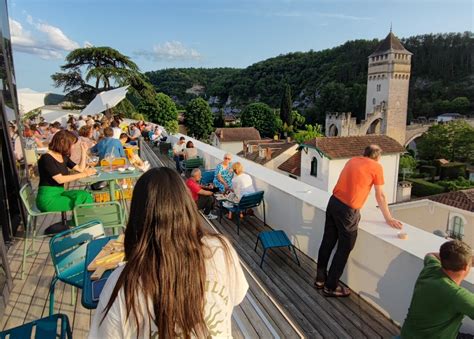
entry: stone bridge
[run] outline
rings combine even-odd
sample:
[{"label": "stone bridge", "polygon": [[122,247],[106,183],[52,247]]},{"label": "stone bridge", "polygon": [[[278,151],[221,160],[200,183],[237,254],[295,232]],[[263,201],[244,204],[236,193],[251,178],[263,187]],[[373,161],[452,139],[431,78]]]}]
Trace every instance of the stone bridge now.
[{"label": "stone bridge", "polygon": [[[437,122],[433,122],[431,123],[426,123],[420,124],[422,123],[411,124],[407,126],[406,127],[405,147],[413,141],[424,134],[431,126],[437,124]],[[469,118],[471,119],[462,119],[464,120],[474,127],[474,118]]]}]

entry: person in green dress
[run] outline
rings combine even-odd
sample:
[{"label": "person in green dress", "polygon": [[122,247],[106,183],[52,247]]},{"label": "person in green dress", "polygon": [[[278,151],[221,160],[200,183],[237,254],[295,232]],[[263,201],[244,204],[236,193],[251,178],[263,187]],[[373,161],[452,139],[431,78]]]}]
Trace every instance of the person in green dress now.
[{"label": "person in green dress", "polygon": [[412,299],[406,318],[401,331],[401,338],[426,338],[455,339],[458,335],[464,316],[474,319],[474,294],[468,290],[460,286],[462,282],[469,274],[473,261],[472,249],[460,240],[452,240],[441,245],[439,253],[428,253],[424,260],[424,267],[416,282]]},{"label": "person in green dress", "polygon": [[[38,161],[38,169],[40,178],[36,203],[39,210],[43,212],[50,212],[55,211],[60,212],[67,211],[71,211],[76,205],[94,202],[91,194],[84,190],[64,190],[64,184],[95,174],[97,170],[86,166],[88,145],[81,144],[81,158],[79,164],[74,163],[70,158],[72,146],[77,142],[77,137],[71,132],[65,130],[61,130],[55,134],[50,143],[48,152],[42,156]],[[70,174],[70,169],[78,173]]]}]

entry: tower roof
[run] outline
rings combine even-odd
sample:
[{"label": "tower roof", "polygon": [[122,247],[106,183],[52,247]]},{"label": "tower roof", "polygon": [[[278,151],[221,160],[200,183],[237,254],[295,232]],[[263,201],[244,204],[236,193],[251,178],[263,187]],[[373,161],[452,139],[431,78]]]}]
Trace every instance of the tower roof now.
[{"label": "tower roof", "polygon": [[370,55],[372,56],[386,53],[387,52],[395,52],[405,54],[412,54],[412,53],[405,49],[405,48],[401,43],[397,37],[390,31],[390,32],[386,37],[378,46],[374,52]]}]

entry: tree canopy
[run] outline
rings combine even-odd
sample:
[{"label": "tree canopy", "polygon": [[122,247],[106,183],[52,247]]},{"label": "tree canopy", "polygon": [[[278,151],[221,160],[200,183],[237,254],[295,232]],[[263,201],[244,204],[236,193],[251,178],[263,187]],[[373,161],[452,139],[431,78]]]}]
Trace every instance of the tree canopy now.
[{"label": "tree canopy", "polygon": [[268,137],[272,137],[282,128],[282,123],[280,119],[268,105],[263,103],[252,103],[244,108],[244,109],[241,113],[241,123],[243,127],[254,127],[260,132],[261,136]]},{"label": "tree canopy", "polygon": [[208,103],[203,98],[197,98],[190,101],[187,106],[184,117],[185,118],[184,122],[187,129],[189,135],[199,139],[205,139],[212,133],[213,129],[213,118],[214,118]]},{"label": "tree canopy", "polygon": [[433,125],[429,129],[423,136],[417,146],[419,157],[426,160],[441,159],[446,159],[452,161],[457,161],[473,163],[474,161],[474,128],[464,121],[457,120],[442,124]]}]

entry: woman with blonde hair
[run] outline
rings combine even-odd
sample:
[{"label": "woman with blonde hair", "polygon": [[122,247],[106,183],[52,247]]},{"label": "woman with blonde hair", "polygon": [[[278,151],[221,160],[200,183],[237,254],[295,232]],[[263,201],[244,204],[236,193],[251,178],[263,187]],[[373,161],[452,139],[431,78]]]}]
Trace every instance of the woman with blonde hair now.
[{"label": "woman with blonde hair", "polygon": [[232,337],[231,326],[231,319],[233,307],[239,304],[245,296],[248,286],[236,253],[228,241],[222,236],[203,229],[197,207],[181,177],[175,170],[163,167],[152,169],[142,175],[135,186],[124,240],[126,264],[116,269],[108,279],[102,292],[88,338],[183,338]]},{"label": "woman with blonde hair", "polygon": [[[246,194],[253,193],[255,192],[255,190],[252,179],[248,174],[244,173],[244,166],[239,162],[237,162],[232,165],[234,175],[232,179],[232,190],[235,195],[234,202],[239,202],[242,197]],[[228,212],[228,218],[232,220],[232,212]]]}]

